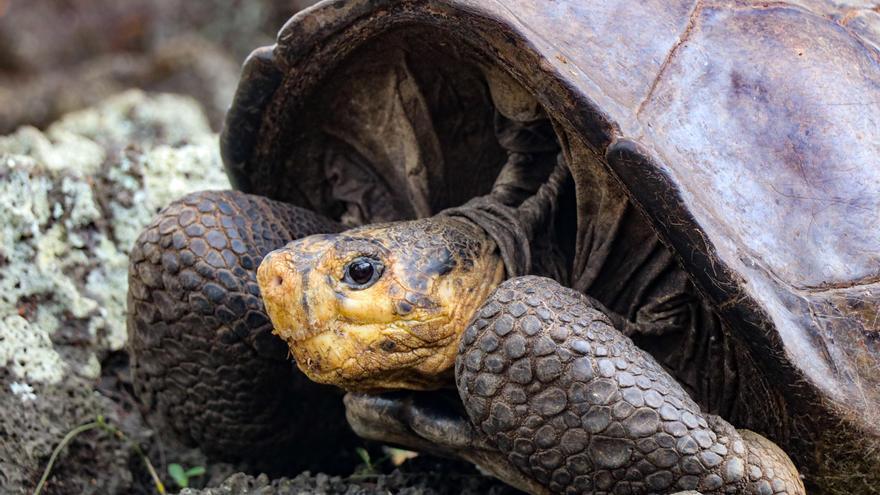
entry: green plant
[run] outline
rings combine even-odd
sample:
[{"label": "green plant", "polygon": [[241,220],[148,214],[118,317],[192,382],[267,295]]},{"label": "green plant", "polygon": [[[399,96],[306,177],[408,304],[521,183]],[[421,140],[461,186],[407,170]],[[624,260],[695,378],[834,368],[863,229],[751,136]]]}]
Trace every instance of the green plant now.
[{"label": "green plant", "polygon": [[357,455],[362,461],[362,465],[357,468],[352,476],[353,478],[368,477],[375,476],[381,473],[380,466],[385,463],[391,458],[387,455],[383,456],[378,459],[373,460],[368,450],[362,447],[356,447],[355,451]]},{"label": "green plant", "polygon": [[[372,463],[371,457],[369,453],[365,448],[361,447],[357,447],[355,450],[356,453],[361,460],[363,464],[363,468],[358,470],[365,474],[371,474],[377,472],[376,468],[377,466]],[[383,459],[380,459],[377,463],[381,463]]]},{"label": "green plant", "polygon": [[192,467],[185,470],[180,464],[172,463],[167,466],[168,473],[177,485],[181,488],[185,488],[189,486],[189,482],[191,478],[198,477],[204,475],[206,471],[205,467],[201,466]]},{"label": "green plant", "polygon": [[166,491],[163,484],[149,459],[142,450],[139,445],[130,439],[120,430],[111,424],[107,423],[103,415],[98,415],[94,421],[83,424],[69,431],[53,451],[41,478],[36,487],[33,495],[39,495],[48,479],[52,469],[58,457],[65,447],[77,436],[82,433],[95,429],[99,429],[109,434],[130,446],[143,461],[153,481],[157,491],[161,495],[165,495]]},{"label": "green plant", "polygon": [[357,455],[362,461],[362,465],[357,468],[351,477],[352,479],[356,479],[375,476],[381,473],[380,467],[384,464],[389,462],[395,467],[399,466],[404,462],[417,456],[417,453],[407,450],[385,446],[381,446],[385,455],[375,460],[372,459],[368,450],[362,447],[357,447],[355,451]]}]

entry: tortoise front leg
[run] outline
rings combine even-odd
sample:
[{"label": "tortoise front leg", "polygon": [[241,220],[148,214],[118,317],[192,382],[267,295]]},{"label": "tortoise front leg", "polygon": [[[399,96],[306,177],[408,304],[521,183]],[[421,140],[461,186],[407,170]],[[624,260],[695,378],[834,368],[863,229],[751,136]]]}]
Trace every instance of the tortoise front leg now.
[{"label": "tortoise front leg", "polygon": [[525,475],[509,462],[504,454],[488,443],[485,437],[476,432],[456,398],[449,400],[440,391],[426,392],[392,392],[380,394],[349,392],[344,399],[347,419],[353,430],[362,438],[398,445],[410,449],[443,457],[456,458],[475,464],[485,472],[521,490],[535,494],[548,493],[547,489]]},{"label": "tortoise front leg", "polygon": [[344,421],[340,397],[333,389],[312,383],[296,369],[282,340],[274,335],[256,283],[256,269],[264,255],[297,237],[340,230],[337,224],[308,210],[256,196],[230,191],[192,193],[165,208],[141,234],[132,250],[129,270],[128,327],[134,385],[139,398],[151,409],[163,430],[220,458],[253,462],[261,469],[321,468],[322,452],[334,457],[344,450],[340,443],[354,438],[340,423]]},{"label": "tortoise front leg", "polygon": [[480,310],[464,334],[456,364],[457,385],[467,413],[478,431],[524,474],[556,493],[668,493],[680,490],[698,490],[704,493],[803,494],[805,490],[791,461],[777,446],[754,432],[737,430],[718,416],[704,414],[675,380],[649,355],[611,325],[609,319],[585,296],[546,278],[529,276],[510,279],[499,286]]}]

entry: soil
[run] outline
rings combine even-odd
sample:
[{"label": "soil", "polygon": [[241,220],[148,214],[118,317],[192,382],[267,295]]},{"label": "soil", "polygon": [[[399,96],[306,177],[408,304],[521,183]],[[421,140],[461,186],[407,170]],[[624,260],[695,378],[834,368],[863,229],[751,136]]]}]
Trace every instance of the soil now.
[{"label": "soil", "polygon": [[181,491],[181,495],[289,495],[311,493],[317,494],[376,495],[392,493],[410,495],[451,495],[455,494],[472,495],[480,494],[495,495],[520,493],[511,488],[476,472],[472,466],[456,462],[425,457],[410,461],[388,473],[357,474],[345,477],[305,472],[295,477],[271,480],[265,475],[255,477],[241,473],[230,476],[220,486],[201,490],[188,489]]}]

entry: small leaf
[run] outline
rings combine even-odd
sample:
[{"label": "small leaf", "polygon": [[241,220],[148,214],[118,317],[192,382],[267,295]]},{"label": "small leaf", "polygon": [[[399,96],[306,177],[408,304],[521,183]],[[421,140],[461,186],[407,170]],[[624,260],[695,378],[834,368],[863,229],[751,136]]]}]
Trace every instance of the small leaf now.
[{"label": "small leaf", "polygon": [[363,463],[367,466],[371,466],[370,460],[370,456],[367,450],[361,447],[357,447],[355,450],[356,454],[359,456]]},{"label": "small leaf", "polygon": [[168,473],[179,487],[184,488],[188,487],[188,478],[186,473],[181,465],[176,463],[168,464]]},{"label": "small leaf", "polygon": [[197,466],[189,469],[185,471],[186,478],[191,478],[199,476],[204,475],[206,471],[206,468],[202,466]]}]

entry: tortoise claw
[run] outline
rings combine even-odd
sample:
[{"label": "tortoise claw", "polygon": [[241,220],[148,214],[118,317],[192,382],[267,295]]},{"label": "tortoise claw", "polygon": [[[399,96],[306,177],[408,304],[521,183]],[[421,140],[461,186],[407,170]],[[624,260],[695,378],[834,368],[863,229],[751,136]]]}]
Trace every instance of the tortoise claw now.
[{"label": "tortoise claw", "polygon": [[458,458],[473,463],[487,473],[523,491],[538,494],[548,493],[546,488],[525,477],[494,447],[487,443],[484,436],[476,434],[457,397],[435,391],[430,393],[418,392],[391,392],[377,395],[364,393],[348,392],[344,399],[347,420],[356,434],[366,439],[399,445],[406,448],[444,457]]}]

